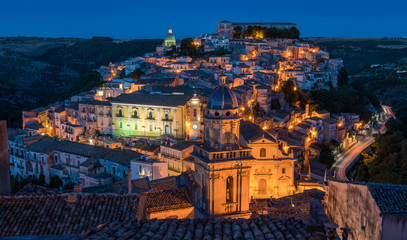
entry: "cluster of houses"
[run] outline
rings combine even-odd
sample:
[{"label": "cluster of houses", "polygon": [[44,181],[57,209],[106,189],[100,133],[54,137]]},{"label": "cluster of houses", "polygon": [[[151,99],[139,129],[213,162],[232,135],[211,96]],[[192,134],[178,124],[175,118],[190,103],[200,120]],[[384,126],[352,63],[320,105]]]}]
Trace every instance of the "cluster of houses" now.
[{"label": "cluster of houses", "polygon": [[[232,23],[224,21],[218,24],[218,32],[194,37],[192,43],[205,54],[196,58],[167,54],[176,52],[180,45],[171,30],[156,51],[118,63],[112,63],[99,69],[104,85],[71,97],[67,100],[22,113],[23,129],[8,129],[8,154],[10,173],[16,180],[42,178],[46,184],[63,188],[75,185],[74,192],[62,194],[39,188],[34,189],[50,196],[46,198],[32,196],[32,189],[25,189],[16,204],[13,196],[0,198],[0,214],[0,222],[15,222],[14,213],[24,212],[19,223],[26,221],[36,225],[39,230],[28,229],[22,224],[18,231],[7,225],[0,227],[0,236],[65,235],[86,239],[115,238],[119,236],[123,239],[150,237],[183,236],[187,239],[207,237],[220,238],[258,238],[299,239],[337,239],[337,231],[346,239],[349,233],[352,239],[382,239],[405,236],[406,187],[382,184],[326,182],[324,178],[326,167],[318,161],[321,143],[325,142],[344,149],[356,141],[355,135],[362,126],[358,115],[351,113],[332,114],[325,110],[315,111],[287,102],[282,90],[289,81],[293,91],[306,91],[335,88],[342,60],[329,58],[329,54],[312,45],[292,39],[237,39],[231,37],[232,26],[239,26],[245,31],[249,23]],[[46,225],[56,221],[43,206],[65,210],[65,225],[52,228]],[[260,26],[284,29],[296,26],[290,23],[259,23]],[[174,220],[180,218],[230,218],[218,220]],[[374,210],[369,210],[360,205],[364,200]],[[110,209],[101,213],[97,203]],[[82,215],[90,221],[74,220]],[[221,56],[213,53],[218,50],[225,51]],[[338,192],[347,193],[339,197]]]},{"label": "cluster of houses", "polygon": [[[354,133],[360,127],[358,115],[350,113],[332,115],[326,111],[309,111],[308,106],[304,109],[286,102],[282,88],[288,81],[292,82],[295,91],[300,90],[328,89],[336,86],[338,71],[342,66],[342,59],[329,59],[329,54],[309,44],[292,39],[238,39],[229,38],[218,28],[218,34],[206,34],[194,38],[192,43],[207,53],[195,59],[188,56],[169,57],[166,53],[180,47],[180,41],[175,39],[171,29],[160,47],[153,53],[100,67],[99,71],[106,84],[91,91],[72,96],[69,100],[41,108],[23,112],[23,131],[19,131],[18,137],[10,137],[10,147],[19,147],[11,152],[24,151],[22,158],[12,154],[12,175],[22,178],[44,174],[49,182],[49,176],[56,174],[76,184],[95,185],[115,180],[124,180],[128,173],[131,160],[143,161],[152,170],[162,162],[167,163],[165,167],[159,165],[161,170],[153,176],[150,170],[137,176],[149,175],[152,180],[159,176],[178,175],[184,171],[193,169],[193,160],[191,155],[193,144],[202,141],[204,133],[203,119],[206,111],[208,98],[213,89],[221,83],[231,89],[237,100],[242,119],[256,124],[273,137],[283,149],[289,149],[298,161],[295,170],[299,175],[306,173],[304,178],[322,180],[325,166],[320,166],[321,170],[312,171],[310,161],[318,162],[319,148],[317,143],[337,141],[343,149],[355,142]],[[32,150],[25,142],[32,142],[28,138],[38,139],[39,144],[44,141],[39,137],[43,135],[92,148],[108,148],[113,151],[125,149],[135,151],[142,155],[128,160],[115,170],[99,159],[97,164],[93,163],[88,166],[98,176],[104,174],[106,180],[86,180],[70,168],[68,163],[59,164],[53,160],[43,167],[27,157]],[[87,158],[98,159],[96,155],[84,155],[79,164],[88,163]],[[227,53],[220,56],[210,54],[212,50],[224,49]],[[136,72],[140,74],[135,78],[126,77]],[[272,108],[272,102],[278,102],[279,108]],[[56,147],[46,153],[58,151]],[[63,170],[54,170],[55,166]],[[281,28],[285,26],[275,25]]]}]

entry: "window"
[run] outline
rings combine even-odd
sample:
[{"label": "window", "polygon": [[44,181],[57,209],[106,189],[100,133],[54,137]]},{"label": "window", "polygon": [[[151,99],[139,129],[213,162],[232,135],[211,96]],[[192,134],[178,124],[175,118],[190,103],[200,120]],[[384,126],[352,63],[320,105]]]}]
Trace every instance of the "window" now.
[{"label": "window", "polygon": [[167,113],[165,113],[165,119],[168,120],[169,118],[169,114]]},{"label": "window", "polygon": [[197,116],[197,109],[194,109],[193,112],[193,117],[196,118]]},{"label": "window", "polygon": [[361,227],[364,232],[366,231],[366,217],[363,212],[361,215]]},{"label": "window", "polygon": [[138,125],[139,124],[135,123],[135,130],[138,130]]},{"label": "window", "polygon": [[137,109],[134,109],[133,112],[133,116],[134,118],[138,118],[138,113]]},{"label": "window", "polygon": [[103,118],[101,121],[101,126],[103,126]]},{"label": "window", "polygon": [[262,195],[266,194],[267,183],[265,179],[260,179],[258,183],[258,193],[260,194],[264,194]]},{"label": "window", "polygon": [[118,115],[121,116],[123,116],[123,110],[120,108],[118,111]]},{"label": "window", "polygon": [[261,148],[260,151],[260,157],[266,157],[266,149],[265,148]]},{"label": "window", "polygon": [[119,127],[120,128],[122,128],[122,122],[120,120]]},{"label": "window", "polygon": [[115,176],[116,174],[116,168],[114,167],[112,167],[112,175]]},{"label": "window", "polygon": [[148,116],[148,118],[152,119],[153,117],[153,112],[151,111],[149,111]]},{"label": "window", "polygon": [[153,126],[154,125],[150,124],[150,131],[153,131]]},{"label": "window", "polygon": [[282,168],[282,174],[285,174],[286,173],[286,169],[284,168]]},{"label": "window", "polygon": [[229,176],[226,181],[226,202],[228,203],[232,203],[233,201],[233,177]]}]

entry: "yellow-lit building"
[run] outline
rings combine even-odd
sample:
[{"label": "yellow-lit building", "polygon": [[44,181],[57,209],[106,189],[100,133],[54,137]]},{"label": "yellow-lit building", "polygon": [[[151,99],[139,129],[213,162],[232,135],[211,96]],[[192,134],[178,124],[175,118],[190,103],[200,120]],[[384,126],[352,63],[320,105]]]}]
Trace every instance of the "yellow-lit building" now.
[{"label": "yellow-lit building", "polygon": [[198,97],[186,94],[149,94],[135,92],[137,93],[123,94],[111,100],[112,108],[112,132],[115,137],[129,136],[140,137],[148,137],[157,138],[163,136],[171,136],[182,139],[195,139],[200,137],[201,126],[200,122],[201,116],[201,102]]},{"label": "yellow-lit building", "polygon": [[203,118],[204,128],[204,143],[196,144],[192,153],[195,165],[194,178],[198,188],[195,193],[196,205],[210,216],[215,217],[248,218],[251,214],[249,204],[251,199],[278,198],[293,194],[297,191],[294,184],[294,168],[296,160],[290,150],[282,148],[277,140],[256,124],[246,121],[241,121],[238,102],[233,92],[223,83],[215,89],[209,98],[206,109],[206,113]]}]

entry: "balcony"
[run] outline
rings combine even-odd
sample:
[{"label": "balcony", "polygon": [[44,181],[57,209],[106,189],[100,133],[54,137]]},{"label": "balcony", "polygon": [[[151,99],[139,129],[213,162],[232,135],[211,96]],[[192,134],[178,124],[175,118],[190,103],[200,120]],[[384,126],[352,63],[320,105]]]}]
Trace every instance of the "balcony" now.
[{"label": "balcony", "polygon": [[162,118],[162,121],[169,121],[170,122],[174,120],[170,118],[169,118]]},{"label": "balcony", "polygon": [[237,212],[238,203],[236,202],[233,202],[229,203],[223,203],[222,205],[224,208],[224,212],[227,213],[232,213]]}]

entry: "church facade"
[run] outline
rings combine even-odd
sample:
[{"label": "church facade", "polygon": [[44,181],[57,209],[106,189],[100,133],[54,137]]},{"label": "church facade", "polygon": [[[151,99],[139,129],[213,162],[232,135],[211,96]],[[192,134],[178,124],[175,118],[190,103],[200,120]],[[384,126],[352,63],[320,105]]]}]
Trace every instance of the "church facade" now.
[{"label": "church facade", "polygon": [[170,136],[181,139],[193,140],[201,137],[201,127],[200,122],[202,105],[200,100],[196,95],[160,94],[154,94],[132,93],[130,94],[123,94],[115,98],[110,100],[112,107],[112,133],[117,138],[124,136],[137,137],[153,137]]},{"label": "church facade", "polygon": [[194,146],[193,154],[195,166],[194,177],[198,189],[195,193],[196,206],[212,217],[250,217],[249,204],[251,199],[278,197],[286,196],[294,193],[294,167],[296,160],[291,153],[280,148],[278,141],[256,124],[241,120],[238,102],[233,92],[223,83],[212,92],[208,102],[205,115],[203,119],[204,125],[204,142]]}]

